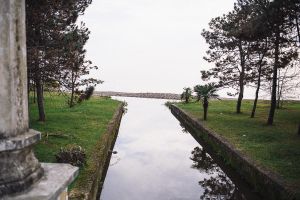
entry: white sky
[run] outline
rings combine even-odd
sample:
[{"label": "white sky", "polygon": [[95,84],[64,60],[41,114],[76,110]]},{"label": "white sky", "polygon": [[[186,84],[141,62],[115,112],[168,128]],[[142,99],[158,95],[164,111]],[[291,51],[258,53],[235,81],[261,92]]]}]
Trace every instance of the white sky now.
[{"label": "white sky", "polygon": [[92,76],[97,77],[105,82],[98,86],[96,90],[105,90],[129,92],[166,92],[181,93],[183,87],[187,86],[192,87],[197,84],[201,84],[201,77],[200,70],[207,69],[210,65],[202,59],[208,47],[205,42],[201,34],[202,29],[207,27],[211,18],[219,16],[233,9],[234,0],[94,0],[80,20],[83,20],[91,31],[90,39],[87,45],[87,57],[92,60],[94,64],[100,67],[100,70],[92,72]]}]

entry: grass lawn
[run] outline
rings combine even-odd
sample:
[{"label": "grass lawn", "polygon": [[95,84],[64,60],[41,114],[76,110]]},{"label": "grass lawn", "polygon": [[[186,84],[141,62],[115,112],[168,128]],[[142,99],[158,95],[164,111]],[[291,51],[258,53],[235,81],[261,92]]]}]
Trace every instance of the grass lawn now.
[{"label": "grass lawn", "polygon": [[285,108],[276,111],[274,126],[268,126],[266,125],[269,108],[269,103],[266,101],[260,101],[257,108],[256,116],[253,120],[249,117],[252,109],[252,101],[248,100],[243,101],[242,108],[242,114],[236,114],[235,111],[236,101],[230,100],[214,100],[210,102],[208,113],[208,121],[203,121],[203,112],[202,105],[194,102],[189,104],[181,103],[177,103],[178,106],[203,122],[205,126],[216,132],[225,138],[230,142],[238,149],[263,166],[281,175],[289,184],[292,187],[298,191],[300,191],[300,136],[296,134],[298,129],[298,124],[300,121],[300,102],[291,102],[285,105]]},{"label": "grass lawn", "polygon": [[38,116],[37,104],[30,103],[29,107],[30,117],[30,127],[34,129],[42,132],[42,139],[35,147],[35,153],[40,162],[56,162],[55,155],[61,148],[69,144],[74,144],[79,145],[86,150],[87,160],[87,165],[82,168],[78,177],[75,182],[75,187],[79,186],[84,183],[84,180],[93,175],[88,173],[90,171],[89,167],[92,162],[91,157],[94,148],[101,135],[105,132],[108,124],[120,103],[119,101],[114,100],[107,98],[93,97],[89,100],[77,105],[73,108],[69,108],[66,103],[66,99],[62,96],[59,96],[55,94],[49,94],[45,97],[45,101],[46,123],[37,122]]}]

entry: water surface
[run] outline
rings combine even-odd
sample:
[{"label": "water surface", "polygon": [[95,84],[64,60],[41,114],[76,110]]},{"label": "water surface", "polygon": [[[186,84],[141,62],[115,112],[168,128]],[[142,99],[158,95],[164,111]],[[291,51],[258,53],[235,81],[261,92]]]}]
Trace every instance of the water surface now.
[{"label": "water surface", "polygon": [[250,199],[240,192],[238,188],[222,170],[203,148],[194,139],[190,134],[181,127],[178,121],[164,104],[166,100],[149,99],[127,98],[123,97],[118,100],[125,100],[128,104],[128,111],[123,117],[114,150],[118,152],[112,156],[100,199],[105,200],[183,200],[210,199]]}]

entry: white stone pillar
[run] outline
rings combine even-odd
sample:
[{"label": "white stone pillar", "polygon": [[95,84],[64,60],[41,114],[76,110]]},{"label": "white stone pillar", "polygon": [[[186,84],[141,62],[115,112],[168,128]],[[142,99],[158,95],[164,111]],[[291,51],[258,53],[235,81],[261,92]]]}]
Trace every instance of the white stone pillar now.
[{"label": "white stone pillar", "polygon": [[25,4],[24,0],[1,0],[0,7],[0,197],[6,194],[18,192],[28,188],[42,176],[43,171],[38,161],[35,157],[32,150],[32,145],[40,139],[40,133],[29,129],[28,126],[27,81],[26,52],[25,12]]},{"label": "white stone pillar", "polygon": [[41,165],[35,157],[32,149],[34,144],[40,140],[41,136],[39,132],[29,129],[28,122],[28,105],[27,82],[26,49],[25,10],[25,0],[1,0],[0,5],[0,199],[11,200],[51,200],[56,199],[60,196],[62,197],[68,186],[75,178],[78,174],[78,168],[67,164],[51,164],[43,163]]}]

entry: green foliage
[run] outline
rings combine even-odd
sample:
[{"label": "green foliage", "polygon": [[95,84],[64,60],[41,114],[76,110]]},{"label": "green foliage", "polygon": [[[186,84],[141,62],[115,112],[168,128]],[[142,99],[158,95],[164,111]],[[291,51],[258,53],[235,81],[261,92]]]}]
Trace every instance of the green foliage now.
[{"label": "green foliage", "polygon": [[93,94],[95,88],[92,86],[88,86],[90,87],[87,87],[84,93],[85,99],[85,100],[89,100]]},{"label": "green foliage", "polygon": [[187,87],[188,88],[183,88],[184,90],[182,94],[181,95],[181,100],[185,100],[185,103],[189,103],[189,101],[192,96],[192,92],[191,88]]},{"label": "green foliage", "polygon": [[217,91],[217,85],[213,83],[207,83],[209,84],[201,85],[196,85],[194,88],[194,92],[196,92],[197,100],[198,101],[202,100],[207,99],[207,100],[211,98],[217,98],[220,96],[216,93]]},{"label": "green foliage", "polygon": [[90,87],[87,87],[85,91],[80,93],[80,97],[78,99],[78,103],[80,103],[85,100],[89,100],[92,96],[94,91],[94,87],[92,86],[88,86]]},{"label": "green foliage", "polygon": [[[203,80],[214,78],[219,79],[219,85],[236,89],[236,93],[228,94],[234,96],[239,94],[236,109],[236,113],[241,113],[241,106],[244,92],[244,88],[247,84],[254,83],[257,89],[256,96],[256,100],[259,92],[261,82],[271,83],[272,87],[270,112],[268,118],[268,124],[272,126],[274,118],[278,86],[278,70],[285,68],[298,59],[299,46],[300,40],[300,28],[299,24],[300,18],[300,2],[293,0],[275,0],[271,1],[261,0],[238,0],[232,11],[219,17],[214,18],[210,21],[208,30],[203,30],[202,35],[210,46],[207,55],[204,59],[215,64],[213,68],[207,71],[201,71]],[[255,111],[255,105],[253,110]]]},{"label": "green foliage", "polygon": [[65,147],[61,147],[60,151],[55,155],[57,163],[68,163],[74,166],[81,167],[83,167],[86,163],[86,155],[85,151],[82,147],[78,145],[70,144]]},{"label": "green foliage", "polygon": [[80,86],[87,85],[92,85],[101,84],[100,80],[84,77],[93,69],[97,69],[97,66],[93,66],[91,61],[85,58],[86,51],[84,47],[89,37],[90,32],[83,22],[79,23],[76,21],[80,15],[83,15],[86,9],[92,2],[92,0],[38,0],[26,0],[26,25],[27,47],[27,53],[28,79],[30,84],[34,84],[36,89],[40,121],[45,121],[45,114],[43,98],[43,90],[48,90],[54,87],[56,91],[60,90],[64,92],[68,91],[71,95],[67,96],[67,102],[71,108],[75,105],[82,91],[79,90]]},{"label": "green foliage", "polygon": [[215,83],[207,83],[209,84],[201,85],[196,85],[194,88],[194,92],[196,92],[197,96],[197,101],[198,101],[202,100],[202,104],[204,113],[204,120],[207,120],[207,115],[209,103],[209,99],[212,98],[218,98],[218,94],[216,93],[217,91],[217,87]]}]

